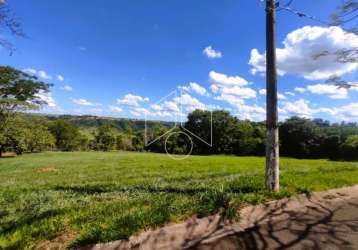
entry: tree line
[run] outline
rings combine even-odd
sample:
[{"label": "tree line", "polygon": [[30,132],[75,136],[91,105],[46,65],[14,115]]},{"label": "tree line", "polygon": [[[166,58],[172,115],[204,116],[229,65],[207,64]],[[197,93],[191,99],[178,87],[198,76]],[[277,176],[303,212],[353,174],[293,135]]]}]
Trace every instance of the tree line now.
[{"label": "tree line", "polygon": [[[97,127],[85,128],[59,118],[55,119],[44,116],[23,114],[19,113],[10,119],[0,132],[0,154],[6,152],[13,152],[20,154],[27,152],[56,151],[110,151],[114,150],[143,151],[163,153],[168,152],[174,154],[185,154],[190,151],[191,144],[188,138],[183,132],[188,134],[187,129],[200,138],[192,136],[193,145],[192,154],[200,155],[221,154],[244,156],[265,156],[265,127],[264,122],[255,122],[239,120],[225,111],[214,111],[211,118],[211,113],[207,111],[195,110],[188,117],[182,128],[178,127],[173,129],[169,126],[158,123],[147,130],[148,141],[155,141],[148,146],[145,145],[143,129],[135,129],[119,130],[109,121],[102,120],[102,124]],[[330,122],[319,119],[312,120],[298,117],[293,117],[280,123],[279,130],[280,134],[281,154],[288,157],[303,158],[327,158],[335,160],[358,160],[358,125],[354,123],[331,124]],[[212,133],[213,145],[209,146],[201,140],[210,142],[211,130],[210,131],[211,121],[213,126]]]},{"label": "tree line", "polygon": [[[154,142],[149,145],[145,145],[144,136],[144,121],[121,119],[98,119],[92,116],[78,117],[71,116],[49,117],[29,114],[23,111],[34,109],[45,103],[40,95],[48,92],[51,85],[40,81],[36,77],[10,67],[0,67],[0,156],[5,152],[13,152],[20,154],[27,152],[39,152],[47,150],[67,151],[88,150],[108,151],[115,150],[143,151],[179,154],[185,154],[191,150],[191,142],[185,134],[189,132],[197,136],[191,136],[194,145],[191,153],[201,155],[218,154],[245,155],[265,155],[265,123],[239,120],[228,112],[221,110],[211,113],[207,111],[196,110],[189,114],[183,126],[172,129],[174,123],[150,121],[147,129],[146,140]],[[354,123],[331,124],[327,121],[320,119],[311,120],[297,117],[293,117],[279,124],[281,155],[299,158],[324,158],[350,160],[358,160],[358,125]],[[212,147],[202,141],[209,142],[212,134]]]}]

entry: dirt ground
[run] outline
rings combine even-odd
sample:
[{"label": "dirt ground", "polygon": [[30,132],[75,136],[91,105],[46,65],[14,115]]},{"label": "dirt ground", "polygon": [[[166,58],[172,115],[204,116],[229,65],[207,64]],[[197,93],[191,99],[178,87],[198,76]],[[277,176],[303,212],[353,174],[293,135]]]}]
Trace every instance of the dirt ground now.
[{"label": "dirt ground", "polygon": [[171,225],[155,230],[145,232],[137,236],[133,236],[127,241],[118,241],[81,248],[87,250],[125,250],[130,249],[141,250],[188,249],[211,250],[252,249],[323,249],[327,250],[340,249],[358,249],[358,186],[343,188],[322,192],[298,196],[255,206],[247,206],[240,211],[240,221],[232,224],[223,223],[218,215],[200,219],[192,218],[184,223]]}]

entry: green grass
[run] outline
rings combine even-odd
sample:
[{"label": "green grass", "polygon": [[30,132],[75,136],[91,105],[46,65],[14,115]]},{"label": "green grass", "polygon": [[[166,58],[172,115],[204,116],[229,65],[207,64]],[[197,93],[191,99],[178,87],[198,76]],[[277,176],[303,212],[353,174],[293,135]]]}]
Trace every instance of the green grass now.
[{"label": "green grass", "polygon": [[112,152],[108,153],[94,152],[77,152],[75,153],[46,153],[26,155],[20,157],[0,159],[0,248],[11,249],[31,248],[46,240],[50,240],[60,235],[69,234],[73,235],[68,246],[75,246],[127,238],[132,234],[148,228],[162,225],[170,221],[178,222],[195,214],[199,216],[220,212],[229,218],[233,218],[238,207],[246,203],[258,203],[269,199],[280,198],[297,193],[322,190],[358,184],[358,163],[346,162],[336,162],[325,160],[298,160],[285,158],[281,160],[281,193],[271,194],[264,191],[264,159],[259,157],[199,156],[194,156],[182,161],[174,161],[165,155],[144,153]]}]

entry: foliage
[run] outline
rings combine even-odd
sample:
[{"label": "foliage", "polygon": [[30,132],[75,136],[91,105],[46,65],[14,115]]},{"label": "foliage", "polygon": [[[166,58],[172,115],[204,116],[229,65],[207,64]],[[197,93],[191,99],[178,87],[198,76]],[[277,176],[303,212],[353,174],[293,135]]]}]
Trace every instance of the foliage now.
[{"label": "foliage", "polygon": [[24,110],[30,107],[32,108],[37,105],[46,104],[46,102],[38,95],[48,92],[51,85],[40,81],[38,81],[37,77],[28,74],[21,71],[8,66],[0,66],[0,113],[2,117],[7,112],[12,112],[18,109]]},{"label": "foliage", "polygon": [[350,135],[346,140],[341,146],[341,151],[343,155],[343,158],[349,160],[358,160],[358,135]]},{"label": "foliage", "polygon": [[79,129],[73,125],[65,121],[61,120],[58,120],[51,123],[49,128],[51,132],[55,139],[55,144],[57,149],[63,151],[71,151],[78,150],[80,147],[83,136],[80,133]]},{"label": "foliage", "polygon": [[308,119],[294,117],[289,119],[280,126],[280,133],[282,146],[281,149],[281,154],[287,156],[291,156],[299,158],[310,158],[320,156],[317,152],[321,142],[322,136],[318,127],[316,124]]},{"label": "foliage", "polygon": [[[18,37],[23,37],[24,35],[23,31],[22,31],[20,22],[16,19],[13,13],[5,1],[6,0],[2,0],[1,2],[0,0],[0,25],[1,31],[4,31]],[[4,38],[4,34],[1,34],[0,39],[0,46],[1,46],[7,49],[12,53],[15,49],[11,42],[10,42]]]},{"label": "foliage", "polygon": [[3,152],[9,151],[13,151],[17,154],[22,154],[26,149],[26,140],[25,142],[26,135],[26,127],[24,122],[20,117],[16,116],[12,116],[8,118],[7,117],[6,123],[2,124],[0,132],[0,156],[1,158]]},{"label": "foliage", "polygon": [[[19,154],[26,150],[26,145],[30,140],[31,133],[27,133],[25,124],[17,115],[17,111],[33,108],[46,102],[41,99],[39,95],[48,91],[50,86],[50,85],[37,80],[37,78],[11,67],[6,67],[0,66],[0,156],[6,150],[14,151]],[[1,5],[0,7],[0,13],[1,11]]]},{"label": "foliage", "polygon": [[111,127],[108,125],[103,125],[99,127],[96,136],[95,134],[94,145],[94,149],[102,151],[109,151],[114,149],[116,143],[116,139],[113,132]]},{"label": "foliage", "polygon": [[26,151],[31,152],[39,152],[47,150],[51,150],[55,145],[55,138],[50,132],[48,128],[48,122],[41,117],[32,117],[25,120],[26,124],[26,132],[25,137]]}]

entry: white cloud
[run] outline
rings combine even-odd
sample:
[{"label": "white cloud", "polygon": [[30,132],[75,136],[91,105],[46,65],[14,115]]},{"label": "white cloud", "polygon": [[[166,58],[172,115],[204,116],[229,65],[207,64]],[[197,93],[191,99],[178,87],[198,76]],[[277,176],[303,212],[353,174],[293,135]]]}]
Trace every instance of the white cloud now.
[{"label": "white cloud", "polygon": [[101,104],[97,103],[93,103],[85,99],[81,98],[79,99],[75,99],[71,100],[74,101],[72,102],[78,105],[85,106],[101,106]]},{"label": "white cloud", "polygon": [[[305,26],[305,27],[295,30],[288,34],[283,42],[283,48],[277,48],[277,56],[278,72],[280,75],[291,74],[299,75],[310,80],[327,79],[333,75],[340,76],[346,73],[352,72],[358,69],[358,63],[340,63],[337,59],[337,55],[331,55],[338,50],[353,48],[357,47],[358,41],[358,36],[351,33],[347,33],[339,27],[331,27]],[[254,75],[258,72],[265,73],[265,53],[260,54],[257,49],[252,49],[249,64],[253,67],[251,71]],[[326,56],[321,56],[315,59],[315,57],[326,51],[331,53]]]},{"label": "white cloud", "polygon": [[179,86],[179,89],[181,89],[185,91],[192,92],[196,93],[202,96],[208,96],[208,93],[206,89],[197,83],[195,82],[190,82],[188,86]]},{"label": "white cloud", "polygon": [[51,80],[52,78],[52,76],[48,75],[46,71],[42,70],[38,70],[31,68],[25,68],[27,69],[23,69],[22,71],[29,74],[33,75],[46,80]]},{"label": "white cloud", "polygon": [[48,75],[46,71],[42,70],[39,70],[37,73],[37,74],[40,78],[48,80],[52,79],[52,76]]},{"label": "white cloud", "polygon": [[358,103],[350,103],[350,104],[340,107],[336,110],[336,114],[340,116],[343,120],[352,121],[358,121]]},{"label": "white cloud", "polygon": [[224,101],[230,104],[231,105],[236,107],[244,104],[244,100],[240,98],[239,98],[236,96],[228,94],[221,94],[221,95],[214,98],[216,100]]},{"label": "white cloud", "polygon": [[229,86],[245,86],[249,84],[249,82],[243,78],[242,78],[239,76],[228,76],[224,74],[215,72],[216,71],[210,71],[209,74],[209,78],[212,83],[216,85]]},{"label": "white cloud", "polygon": [[221,93],[230,95],[234,95],[243,99],[248,99],[257,97],[256,96],[256,91],[252,89],[251,88],[234,86],[235,87],[224,87],[221,89]]},{"label": "white cloud", "polygon": [[207,56],[209,58],[220,58],[224,55],[221,54],[223,53],[219,51],[212,48],[212,46],[210,46],[206,47],[203,51],[203,54]]},{"label": "white cloud", "polygon": [[59,74],[58,76],[57,74],[57,80],[62,81],[64,81],[64,77],[63,76]]},{"label": "white cloud", "polygon": [[155,104],[151,105],[151,107],[154,111],[159,112],[179,112],[179,108],[177,102],[173,101],[166,101],[160,104]]},{"label": "white cloud", "polygon": [[309,101],[302,99],[301,99],[294,102],[285,102],[283,106],[283,107],[280,108],[280,112],[284,114],[289,113],[287,114],[310,118],[314,113],[314,111],[309,105]]},{"label": "white cloud", "polygon": [[345,88],[338,88],[338,87],[334,85],[324,84],[317,84],[313,85],[308,85],[307,88],[308,91],[314,94],[324,95],[328,95],[331,99],[346,99],[348,96],[348,90]]},{"label": "white cloud", "polygon": [[311,107],[309,101],[304,99],[299,99],[299,100],[292,102],[284,102],[282,107],[279,108],[280,115],[282,114],[290,116],[298,116],[302,117],[311,118],[316,114],[323,114],[333,115],[337,114],[337,109],[335,108],[320,107],[316,108]]},{"label": "white cloud", "polygon": [[136,107],[139,107],[141,103],[150,101],[148,97],[143,97],[135,95],[128,93],[130,94],[125,95],[122,99],[117,99],[117,103],[120,104]]},{"label": "white cloud", "polygon": [[40,91],[36,96],[43,101],[46,102],[47,106],[52,108],[57,106],[55,101],[54,98],[53,98],[51,93],[49,92]]},{"label": "white cloud", "polygon": [[117,113],[119,113],[123,111],[123,109],[117,106],[114,106],[110,105],[109,108],[110,112]]},{"label": "white cloud", "polygon": [[295,93],[288,91],[285,92],[286,95],[295,96]]},{"label": "white cloud", "polygon": [[35,75],[36,75],[37,72],[38,71],[32,68],[25,68],[27,69],[23,69],[22,71],[28,74]]},{"label": "white cloud", "polygon": [[[228,76],[224,74],[211,71],[209,74],[209,78],[212,84],[210,88],[211,88],[212,92],[219,95],[215,99],[229,102],[233,102],[233,96],[235,99],[245,99],[256,98],[256,92],[255,90],[245,86],[249,84],[249,82],[243,78],[239,76]],[[229,98],[228,100],[225,100],[225,96]],[[238,101],[234,100],[235,104]]]},{"label": "white cloud", "polygon": [[129,112],[134,116],[141,117],[142,117],[146,115],[151,115],[151,112],[146,109],[142,107],[138,107],[136,108],[135,108]]},{"label": "white cloud", "polygon": [[199,100],[194,97],[193,97],[188,94],[184,94],[180,96],[173,99],[179,106],[183,106],[187,112],[191,112],[197,109],[201,109],[202,110],[206,109],[206,108],[205,104],[201,103]]},{"label": "white cloud", "polygon": [[[280,93],[277,94],[278,98],[278,99],[282,100],[286,100],[287,99],[286,96]],[[262,95],[266,96],[266,89],[260,89],[259,92],[260,95]]]},{"label": "white cloud", "polygon": [[266,115],[266,111],[264,108],[257,105],[256,104],[252,106],[243,104],[244,105],[240,105],[236,108],[238,109],[238,113],[235,115],[237,116],[241,119],[245,119],[257,121],[262,121],[264,120]]},{"label": "white cloud", "polygon": [[306,92],[306,89],[301,87],[297,87],[293,90],[300,93],[302,93]]},{"label": "white cloud", "polygon": [[65,86],[61,87],[62,90],[67,91],[69,92],[73,90],[73,88],[69,85],[63,85]]}]

